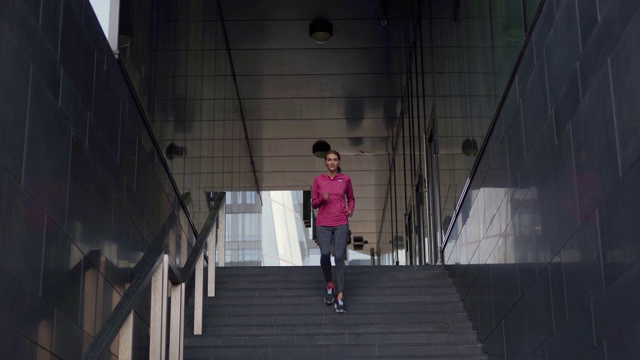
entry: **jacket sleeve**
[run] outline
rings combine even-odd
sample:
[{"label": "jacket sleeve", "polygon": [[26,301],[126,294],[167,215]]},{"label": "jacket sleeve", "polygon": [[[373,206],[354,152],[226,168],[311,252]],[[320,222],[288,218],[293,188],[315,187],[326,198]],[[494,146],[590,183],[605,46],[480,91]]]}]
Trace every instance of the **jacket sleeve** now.
[{"label": "jacket sleeve", "polygon": [[353,213],[353,212],[355,208],[355,199],[351,181],[350,177],[349,179],[345,190],[346,194],[347,202],[347,207],[349,211]]},{"label": "jacket sleeve", "polygon": [[318,209],[324,200],[322,195],[320,194],[317,176],[314,180],[312,188],[312,200],[311,204],[313,209]]}]

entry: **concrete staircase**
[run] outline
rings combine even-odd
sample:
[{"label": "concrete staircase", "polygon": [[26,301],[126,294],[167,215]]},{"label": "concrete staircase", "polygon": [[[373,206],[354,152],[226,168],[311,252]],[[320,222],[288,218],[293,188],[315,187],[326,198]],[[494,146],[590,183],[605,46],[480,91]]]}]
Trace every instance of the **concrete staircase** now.
[{"label": "concrete staircase", "polygon": [[345,295],[347,312],[340,315],[322,301],[324,282],[320,267],[312,267],[226,267],[217,269],[216,297],[205,299],[203,335],[193,336],[193,307],[187,307],[184,359],[462,359],[473,360],[486,359],[457,293],[443,267],[429,266],[347,266],[347,281]]}]

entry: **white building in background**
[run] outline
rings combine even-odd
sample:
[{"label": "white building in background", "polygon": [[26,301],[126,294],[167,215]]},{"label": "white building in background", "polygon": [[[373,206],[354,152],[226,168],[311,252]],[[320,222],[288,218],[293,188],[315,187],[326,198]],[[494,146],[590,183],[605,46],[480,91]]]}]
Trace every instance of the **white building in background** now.
[{"label": "white building in background", "polygon": [[[225,218],[225,244],[218,249],[225,249],[224,266],[319,266],[320,260],[320,253],[318,247],[313,240],[312,228],[305,226],[303,219],[303,191],[266,191],[261,193],[263,205],[254,192],[230,192],[226,193]],[[370,260],[369,256],[349,249],[347,259],[359,264],[368,264]]]}]

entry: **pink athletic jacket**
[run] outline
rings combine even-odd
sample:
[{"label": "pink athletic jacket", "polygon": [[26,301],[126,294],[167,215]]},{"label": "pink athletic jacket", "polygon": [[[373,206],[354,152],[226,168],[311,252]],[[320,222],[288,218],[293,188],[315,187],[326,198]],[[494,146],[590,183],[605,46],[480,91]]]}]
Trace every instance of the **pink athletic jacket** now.
[{"label": "pink athletic jacket", "polygon": [[[319,209],[316,221],[316,226],[329,226],[329,227],[342,225],[350,223],[346,214],[348,210],[353,212],[355,207],[355,200],[350,177],[344,174],[338,173],[332,178],[325,173],[318,176],[314,179],[312,191],[312,208]],[[325,201],[323,193],[329,192],[329,198]]]}]

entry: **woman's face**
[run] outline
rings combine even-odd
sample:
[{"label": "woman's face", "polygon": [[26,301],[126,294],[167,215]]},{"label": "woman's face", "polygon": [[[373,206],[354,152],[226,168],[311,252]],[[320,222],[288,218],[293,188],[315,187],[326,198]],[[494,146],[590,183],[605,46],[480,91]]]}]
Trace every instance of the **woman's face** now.
[{"label": "woman's face", "polygon": [[335,172],[337,169],[340,163],[340,161],[337,155],[333,154],[328,154],[325,159],[325,164],[327,168],[330,172]]}]

